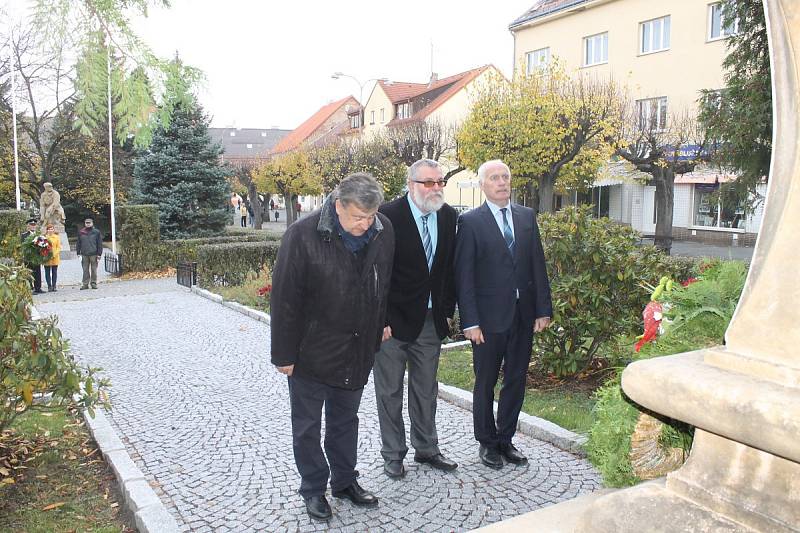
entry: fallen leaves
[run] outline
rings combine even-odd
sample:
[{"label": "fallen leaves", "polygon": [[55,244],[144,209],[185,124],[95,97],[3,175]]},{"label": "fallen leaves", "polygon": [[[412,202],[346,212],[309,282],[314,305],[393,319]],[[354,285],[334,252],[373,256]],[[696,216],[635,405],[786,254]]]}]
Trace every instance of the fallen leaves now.
[{"label": "fallen leaves", "polygon": [[59,502],[51,504],[46,506],[41,509],[43,511],[47,511],[51,510],[56,509],[62,506],[67,502]]},{"label": "fallen leaves", "polygon": [[172,267],[168,267],[162,270],[143,272],[125,272],[120,278],[124,280],[136,280],[159,279],[172,277],[176,277],[176,269]]}]

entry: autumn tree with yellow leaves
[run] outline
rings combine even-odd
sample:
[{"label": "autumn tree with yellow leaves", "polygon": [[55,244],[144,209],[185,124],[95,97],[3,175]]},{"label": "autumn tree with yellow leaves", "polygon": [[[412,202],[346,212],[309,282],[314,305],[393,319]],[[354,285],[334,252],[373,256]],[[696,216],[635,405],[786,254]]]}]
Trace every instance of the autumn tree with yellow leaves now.
[{"label": "autumn tree with yellow leaves", "polygon": [[259,190],[273,194],[279,194],[283,197],[287,215],[286,220],[287,227],[298,218],[295,206],[297,196],[320,194],[322,190],[322,184],[319,174],[308,153],[304,148],[278,155],[264,162],[252,171],[253,180]]},{"label": "autumn tree with yellow leaves", "polygon": [[552,212],[554,190],[583,189],[591,186],[601,168],[615,151],[622,112],[622,101],[620,90],[612,80],[597,79],[582,75],[570,76],[558,62],[554,61],[550,65],[527,76],[520,75],[511,83],[498,76],[478,91],[470,113],[457,134],[459,161],[474,171],[486,160],[501,159],[511,167],[514,188],[522,190],[540,212]]}]

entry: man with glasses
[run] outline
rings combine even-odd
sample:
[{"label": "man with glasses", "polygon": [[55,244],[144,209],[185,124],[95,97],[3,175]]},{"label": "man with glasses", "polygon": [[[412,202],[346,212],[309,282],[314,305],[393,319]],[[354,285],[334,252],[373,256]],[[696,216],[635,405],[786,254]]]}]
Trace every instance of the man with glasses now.
[{"label": "man with glasses", "polygon": [[[503,459],[515,464],[527,464],[527,458],[512,443],[525,393],[527,371],[531,356],[533,334],[548,327],[552,313],[551,296],[544,255],[534,211],[511,203],[511,175],[509,167],[499,159],[485,162],[478,170],[479,185],[486,197],[485,204],[460,216],[455,251],[455,272],[459,311],[465,337],[472,342],[475,379],[473,395],[473,417],[475,438],[480,443],[479,456],[483,464],[498,470],[504,466]],[[504,372],[496,422],[493,410],[494,392],[502,364]]]},{"label": "man with glasses", "polygon": [[404,458],[408,450],[402,413],[404,374],[408,368],[408,407],[411,424],[410,439],[415,451],[414,461],[448,472],[456,469],[458,465],[443,455],[439,447],[435,421],[438,393],[437,371],[442,339],[449,334],[449,324],[455,310],[455,291],[453,275],[453,261],[457,212],[444,202],[443,190],[446,183],[440,166],[435,160],[421,159],[409,167],[407,180],[408,194],[381,207],[380,211],[392,222],[396,236],[396,241],[384,341],[375,359],[374,380],[382,443],[381,453],[384,459],[384,471],[391,479],[405,476]]},{"label": "man with glasses", "polygon": [[[375,507],[379,500],[359,485],[356,471],[359,418],[356,414],[383,335],[394,245],[394,232],[388,218],[376,212],[383,199],[381,187],[369,174],[354,174],[344,179],[323,205],[322,209],[299,220],[289,227],[282,238],[273,274],[273,289],[270,300],[271,318],[271,360],[279,372],[288,376],[294,457],[301,479],[299,492],[305,501],[307,513],[316,520],[328,520],[333,516],[325,494],[329,477],[333,497],[349,499],[354,505]],[[325,414],[324,454],[320,445],[322,410]]]}]

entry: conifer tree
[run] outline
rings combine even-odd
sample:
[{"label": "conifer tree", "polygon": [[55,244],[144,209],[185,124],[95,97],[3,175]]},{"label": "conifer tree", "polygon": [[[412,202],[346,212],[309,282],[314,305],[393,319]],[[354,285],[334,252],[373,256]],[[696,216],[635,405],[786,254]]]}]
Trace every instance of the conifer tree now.
[{"label": "conifer tree", "polygon": [[180,238],[210,236],[220,234],[227,222],[225,204],[229,191],[225,168],[218,163],[222,149],[221,144],[213,143],[208,133],[209,120],[194,98],[182,98],[175,104],[169,126],[157,125],[150,147],[136,157],[134,173],[134,199],[137,203],[158,204],[162,238]]}]

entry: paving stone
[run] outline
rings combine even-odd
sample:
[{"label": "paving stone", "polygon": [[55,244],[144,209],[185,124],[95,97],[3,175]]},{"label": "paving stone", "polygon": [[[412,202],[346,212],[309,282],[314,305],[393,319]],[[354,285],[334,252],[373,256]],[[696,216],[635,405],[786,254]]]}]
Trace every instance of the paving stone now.
[{"label": "paving stone", "polygon": [[[527,468],[508,465],[498,472],[481,465],[477,445],[472,436],[472,413],[457,405],[439,400],[437,419],[441,450],[461,466],[448,474],[413,462],[413,447],[405,461],[408,474],[402,481],[389,480],[383,473],[374,389],[370,381],[361,401],[358,466],[361,484],[381,498],[378,509],[364,509],[329,497],[336,514],[328,525],[310,521],[297,491],[299,481],[292,454],[287,381],[269,363],[269,325],[162,280],[150,282],[117,282],[105,284],[88,299],[58,291],[61,300],[40,305],[40,313],[59,315],[59,324],[81,363],[101,367],[112,381],[111,398],[115,409],[106,416],[136,461],[123,464],[133,473],[138,464],[140,480],[151,482],[173,513],[159,518],[179,523],[172,531],[327,531],[466,531],[600,488],[600,476],[584,459],[519,433],[514,442],[531,459]],[[137,523],[147,517],[152,524],[159,516],[146,517],[147,506],[137,514]]]}]

